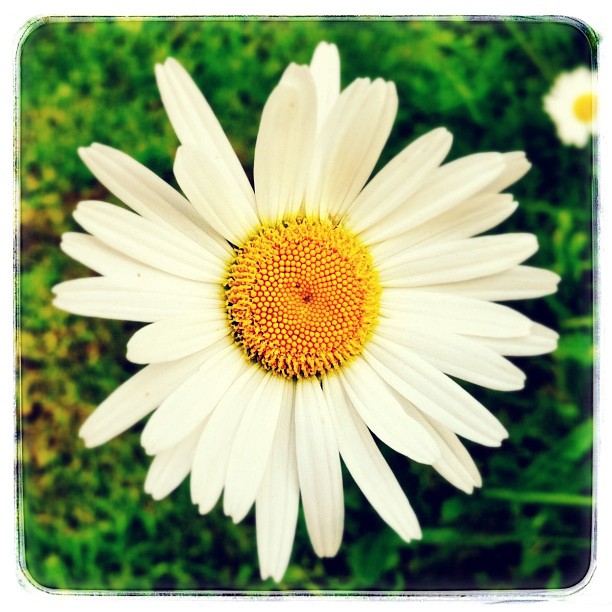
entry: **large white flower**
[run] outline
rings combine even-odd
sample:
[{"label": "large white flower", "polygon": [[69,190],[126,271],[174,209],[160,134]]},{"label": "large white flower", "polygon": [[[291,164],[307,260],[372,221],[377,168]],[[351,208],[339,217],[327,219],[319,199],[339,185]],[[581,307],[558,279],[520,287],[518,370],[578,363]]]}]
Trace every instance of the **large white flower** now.
[{"label": "large white flower", "polygon": [[538,355],[555,349],[557,334],[498,302],[554,293],[559,278],[551,272],[522,265],[538,248],[531,234],[479,235],[506,219],[517,207],[511,195],[501,193],[530,168],[523,153],[480,153],[441,165],[452,144],[446,129],[434,130],[410,144],[367,183],[391,129],[398,105],[393,83],[359,78],[341,92],[337,47],[322,42],[309,66],[289,65],[264,107],[255,152],[253,189],[209,105],[179,62],[169,59],[155,70],[163,102],[181,143],[173,171],[187,199],[127,155],[97,143],[79,153],[96,177],[135,212],[102,202],[80,202],[73,216],[89,234],[65,233],[62,250],[102,276],[68,281],[55,287],[55,305],[76,314],[145,322],[128,343],[127,359],[147,366],[117,389],[88,419],[80,432],[88,447],[102,444],[154,411],[142,433],[142,445],[154,457],[144,487],[156,500],[167,495],[191,472],[191,496],[202,514],[211,511],[223,492],[223,510],[237,522],[255,505],[261,576],[281,580],[290,556],[301,495],[309,537],[318,556],[335,556],[341,542],[344,518],[341,459],[378,514],[406,541],[422,536],[416,516],[371,435],[408,458],[431,465],[454,485],[468,493],[481,484],[478,471],[458,437],[497,447],[508,434],[500,422],[450,377],[505,391],[523,388],[525,376],[505,356]]},{"label": "large white flower", "polygon": [[556,79],[550,92],[544,98],[544,108],[555,124],[559,139],[565,144],[580,147],[584,147],[593,133],[597,116],[597,95],[594,88],[594,74],[585,67],[580,67],[572,71],[561,73]]}]

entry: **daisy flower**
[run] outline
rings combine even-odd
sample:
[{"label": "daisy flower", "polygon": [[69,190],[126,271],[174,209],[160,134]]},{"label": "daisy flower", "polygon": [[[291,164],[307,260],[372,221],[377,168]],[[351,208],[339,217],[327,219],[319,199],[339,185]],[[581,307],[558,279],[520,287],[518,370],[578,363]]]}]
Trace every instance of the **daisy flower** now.
[{"label": "daisy flower", "polygon": [[593,133],[597,116],[597,95],[594,90],[594,74],[585,67],[580,67],[572,71],[560,74],[555,81],[551,90],[548,95],[544,97],[544,108],[555,124],[559,138],[564,144],[579,147],[584,147]]},{"label": "daisy flower", "polygon": [[152,412],[140,438],[145,451],[154,457],[144,487],[156,500],[168,495],[189,475],[192,500],[202,514],[211,511],[222,495],[223,511],[238,523],[254,505],[261,576],[281,580],[291,555],[300,497],[313,550],[321,557],[335,556],[342,540],[344,513],[341,460],[376,512],[406,541],[421,537],[420,526],[407,498],[382,455],[376,440],[411,459],[431,466],[460,490],[470,492],[481,483],[479,472],[459,438],[495,447],[508,435],[503,425],[452,378],[503,391],[523,388],[525,375],[505,357],[543,354],[556,348],[557,334],[498,302],[553,294],[559,278],[550,272],[521,264],[538,250],[533,234],[481,235],[508,217],[518,205],[504,190],[530,168],[523,153],[479,153],[442,165],[453,140],[447,129],[437,129],[412,142],[368,182],[394,123],[398,102],[394,83],[360,77],[341,92],[339,55],[336,46],[321,42],[309,65],[289,65],[264,106],[256,144],[252,187],[211,108],[181,65],[171,58],[155,69],[162,100],[180,142],[173,170],[185,197],[126,154],[99,144],[78,151],[89,169],[130,211],[98,200],[79,203],[73,217],[88,233],[66,233],[61,248],[101,276],[68,281],[55,286],[55,305],[72,313],[147,323],[127,343],[127,359],[146,366],[109,396],[86,421],[80,432],[88,448],[103,444]]}]

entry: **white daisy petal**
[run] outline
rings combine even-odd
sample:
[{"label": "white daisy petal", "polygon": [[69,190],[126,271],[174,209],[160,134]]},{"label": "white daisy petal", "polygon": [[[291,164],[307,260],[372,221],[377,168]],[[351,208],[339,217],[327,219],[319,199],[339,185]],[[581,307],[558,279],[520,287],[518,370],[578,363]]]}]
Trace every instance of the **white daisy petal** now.
[{"label": "white daisy petal", "polygon": [[136,214],[108,203],[95,201],[80,202],[73,215],[76,221],[87,231],[111,247],[129,256],[150,266],[185,278],[207,282],[216,282],[222,273],[225,261],[172,229],[155,223]]},{"label": "white daisy petal", "polygon": [[209,310],[167,319],[150,324],[136,332],[127,344],[127,358],[134,363],[151,363],[175,360],[203,349],[213,344],[230,333],[226,315],[221,309],[211,308]]},{"label": "white daisy petal", "polygon": [[250,400],[235,433],[228,461],[223,504],[225,514],[230,515],[235,523],[240,522],[248,512],[255,500],[266,469],[274,441],[275,434],[281,411],[289,408],[285,391],[287,387],[291,388],[293,382],[284,380],[269,372],[264,382]]},{"label": "white daisy petal", "polygon": [[527,317],[506,306],[466,297],[415,290],[388,289],[383,294],[381,300],[381,314],[394,322],[398,328],[417,329],[421,328],[475,336],[510,337],[525,335],[529,333],[532,323]]},{"label": "white daisy petal", "polygon": [[197,446],[191,473],[191,496],[193,503],[197,504],[201,514],[206,514],[214,507],[223,489],[232,442],[246,408],[250,399],[265,379],[265,373],[261,368],[247,367],[246,363],[239,362],[242,366],[239,374],[234,376],[234,380],[221,399],[206,425]]},{"label": "white daisy petal", "polygon": [[414,287],[415,291],[422,289],[428,292],[447,293],[483,300],[498,301],[506,301],[541,297],[556,292],[560,277],[553,272],[546,270],[523,265],[519,265],[499,273],[488,276],[461,281],[430,285],[425,287]]},{"label": "white daisy petal", "polygon": [[465,239],[475,236],[496,226],[509,216],[516,210],[518,203],[513,201],[511,196],[507,194],[487,194],[464,201],[448,211],[396,237],[377,244],[372,247],[372,253],[375,260],[381,264],[395,257],[401,258],[403,253],[407,253],[416,247],[420,248],[434,244]]},{"label": "white daisy petal", "polygon": [[57,307],[72,313],[88,316],[142,322],[152,322],[171,317],[176,317],[210,308],[217,301],[211,295],[210,286],[201,283],[197,285],[171,284],[166,285],[158,283],[132,281],[128,279],[118,279],[102,277],[93,277],[67,281],[55,286],[53,290],[56,295],[53,304]]},{"label": "white daisy petal", "polygon": [[400,328],[383,318],[375,333],[391,341],[395,341],[411,349],[428,362],[444,373],[485,387],[502,391],[520,390],[524,387],[525,375],[521,370],[492,350],[477,341],[443,331],[424,330],[414,327],[410,329]]},{"label": "white daisy petal", "polygon": [[436,431],[440,438],[445,443],[440,445],[442,449],[442,455],[441,460],[432,466],[447,480],[453,485],[467,493],[471,493],[474,487],[478,487],[482,486],[482,480],[477,467],[468,452],[455,434],[447,428],[430,418],[428,420],[430,424]]},{"label": "white daisy petal", "polygon": [[308,178],[305,205],[305,214],[323,219],[340,217],[353,201],[369,177],[377,161],[388,136],[397,111],[397,94],[394,85],[378,79],[371,83],[366,79],[358,79],[342,93],[332,109],[317,141],[311,171]]},{"label": "white daisy petal", "polygon": [[303,200],[307,173],[311,162],[316,130],[316,90],[310,70],[306,67],[293,64],[286,69],[279,85],[275,88],[264,106],[256,143],[254,165],[254,177],[257,207],[260,221],[275,224],[284,218],[295,216],[299,210]]},{"label": "white daisy petal", "polygon": [[129,428],[160,405],[171,393],[197,370],[205,357],[202,352],[170,363],[149,365],[141,370],[116,389],[112,394],[108,396],[88,418],[81,427],[79,434],[84,440],[87,447],[93,447],[103,444]]},{"label": "white daisy petal", "polygon": [[151,455],[156,454],[176,444],[202,423],[205,418],[210,414],[233,383],[235,379],[245,368],[241,360],[237,359],[236,349],[228,339],[222,339],[204,351],[205,357],[198,371],[170,394],[150,418],[142,432],[141,443],[146,452]]},{"label": "white daisy petal", "polygon": [[440,451],[439,456],[431,466],[454,486],[467,493],[471,493],[475,486],[481,486],[480,476],[472,459],[454,433],[423,413],[397,391],[393,390],[393,395],[409,416],[417,421],[426,429],[428,433],[435,441]]},{"label": "white daisy petal", "polygon": [[343,369],[339,376],[343,389],[354,407],[370,430],[387,445],[398,452],[418,462],[430,464],[439,457],[439,450],[434,441],[418,422],[406,415],[393,396],[386,382],[362,359],[356,359],[350,368]]},{"label": "white daisy petal", "polygon": [[150,466],[144,485],[144,491],[149,494],[156,500],[163,499],[179,486],[184,479],[190,472],[197,443],[203,428],[203,424],[174,446],[163,451],[155,456]]},{"label": "white daisy petal", "polygon": [[416,517],[405,495],[385,460],[376,445],[363,421],[347,400],[337,377],[329,377],[324,380],[323,389],[329,405],[334,407],[330,412],[341,456],[358,486],[381,517],[406,541],[421,537],[421,531]]},{"label": "white daisy petal", "polygon": [[441,372],[420,358],[411,350],[376,336],[364,351],[364,356],[369,365],[391,386],[423,412],[439,421],[457,434],[486,446],[499,446],[504,438],[508,435],[501,423],[472,396]]},{"label": "white daisy petal", "polygon": [[317,101],[317,130],[320,131],[340,94],[340,59],[337,47],[332,44],[323,42],[318,44],[314,52],[310,65],[310,69],[316,87]]},{"label": "white daisy petal", "polygon": [[482,233],[498,225],[513,214],[518,207],[518,203],[508,194],[485,194],[465,201],[453,209],[435,219],[438,228],[434,228],[434,219],[418,229],[426,234],[431,233],[431,237],[419,242],[420,245],[444,241],[454,241],[472,237]]},{"label": "white daisy petal", "polygon": [[219,293],[218,287],[207,285],[162,271],[147,265],[112,248],[94,236],[77,232],[67,232],[61,236],[60,248],[69,256],[101,275],[120,282],[132,281],[134,286],[153,291],[158,291],[162,289],[170,293],[183,293],[199,295],[203,292],[210,297]]},{"label": "white daisy petal", "polygon": [[224,237],[239,246],[258,225],[258,219],[255,211],[249,202],[240,191],[220,158],[214,156],[214,152],[188,144],[178,148],[174,166],[174,173],[181,188],[198,211],[212,227]]},{"label": "white daisy petal", "polygon": [[321,557],[335,556],[341,542],[344,520],[344,506],[340,460],[330,412],[319,382],[316,378],[313,380],[302,380],[296,387],[295,416],[297,467],[307,529],[316,554]]},{"label": "white daisy petal", "polygon": [[503,172],[494,180],[483,189],[483,193],[500,193],[523,177],[531,169],[531,164],[526,158],[525,153],[520,151],[503,154],[505,165]]},{"label": "white daisy petal", "polygon": [[110,247],[94,236],[88,234],[73,232],[67,232],[62,235],[60,247],[66,254],[98,273],[105,276],[120,279],[139,281],[158,281],[165,283],[180,279],[167,273],[142,263]]},{"label": "white daisy petal", "polygon": [[277,582],[281,580],[287,567],[292,549],[298,515],[299,497],[299,486],[295,442],[294,403],[294,385],[285,385],[283,403],[267,468],[256,498],[256,521],[258,554],[262,579],[271,577]]},{"label": "white daisy petal", "polygon": [[480,153],[458,159],[442,166],[432,173],[425,185],[405,201],[403,205],[380,221],[372,225],[359,235],[365,244],[371,245],[405,232],[452,208],[461,202],[476,195],[487,185],[492,183],[503,171],[505,164],[503,156],[498,153]]},{"label": "white daisy petal", "polygon": [[230,251],[227,244],[197,213],[191,204],[178,192],[151,171],[126,154],[110,147],[95,143],[89,148],[79,148],[79,155],[94,175],[116,196],[141,216],[175,230],[196,242],[206,244],[208,249],[217,255],[223,257]]},{"label": "white daisy petal", "polygon": [[529,334],[522,336],[505,338],[479,337],[478,341],[482,343],[494,351],[501,355],[508,356],[531,356],[540,355],[552,352],[556,349],[559,336],[556,332],[540,324],[533,323]]},{"label": "white daisy petal", "polygon": [[347,211],[346,222],[356,233],[362,232],[382,219],[400,206],[419,189],[447,155],[452,142],[452,135],[444,128],[438,128],[417,139],[394,158],[367,184]]},{"label": "white daisy petal", "polygon": [[162,65],[156,65],[155,70],[158,85],[164,106],[175,131],[182,144],[189,144],[211,152],[210,154],[224,170],[224,175],[228,175],[253,212],[255,208],[253,191],[235,152],[210,106],[183,66],[171,57]]},{"label": "white daisy petal", "polygon": [[538,247],[536,237],[531,234],[507,234],[505,235],[485,236],[431,245],[413,249],[380,265],[381,284],[386,287],[414,287],[467,280],[501,272],[521,263],[535,253]]}]

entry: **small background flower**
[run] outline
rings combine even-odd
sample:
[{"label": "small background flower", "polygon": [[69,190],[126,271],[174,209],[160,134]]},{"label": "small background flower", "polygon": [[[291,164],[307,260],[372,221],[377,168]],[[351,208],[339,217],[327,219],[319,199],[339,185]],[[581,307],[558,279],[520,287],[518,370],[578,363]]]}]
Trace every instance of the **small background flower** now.
[{"label": "small background flower", "polygon": [[[21,58],[21,333],[22,381],[21,411],[23,566],[33,580],[49,588],[92,589],[270,589],[385,590],[562,588],[579,582],[588,570],[591,552],[592,350],[592,165],[588,148],[581,152],[561,147],[540,104],[555,76],[567,66],[590,63],[593,50],[583,32],[571,23],[390,21],[182,22],[99,21],[38,24],[24,42]],[[512,190],[521,207],[499,230],[535,232],[541,247],[529,264],[554,270],[564,278],[556,295],[519,304],[525,314],[561,332],[560,348],[552,355],[516,361],[528,376],[526,389],[506,395],[471,386],[469,390],[503,421],[511,436],[498,450],[467,443],[487,485],[468,498],[429,469],[390,452],[385,455],[412,503],[423,528],[423,541],[405,544],[378,517],[349,477],[345,478],[346,524],[342,550],[334,559],[319,559],[313,554],[301,519],[291,561],[282,583],[260,582],[252,515],[236,527],[218,510],[202,518],[191,503],[187,481],[167,499],[156,503],[141,490],[149,463],[140,446],[138,427],[91,453],[76,435],[83,420],[116,387],[136,370],[124,359],[125,341],[138,325],[73,316],[51,307],[50,287],[61,281],[90,273],[57,249],[60,234],[77,229],[70,215],[78,200],[110,198],[77,157],[76,148],[97,140],[121,149],[175,185],[171,169],[177,143],[157,93],[152,66],[170,56],[178,57],[204,91],[246,169],[250,169],[262,105],[289,61],[307,63],[320,39],[336,43],[341,50],[344,85],[359,76],[378,76],[396,82],[400,99],[399,114],[380,166],[413,139],[442,124],[454,133],[453,158],[488,150],[525,150],[534,168]]]},{"label": "small background flower", "polygon": [[571,71],[562,73],[557,76],[550,91],[543,99],[544,108],[554,123],[559,138],[564,144],[584,147],[595,130],[597,123],[598,101],[595,73],[583,65]]}]

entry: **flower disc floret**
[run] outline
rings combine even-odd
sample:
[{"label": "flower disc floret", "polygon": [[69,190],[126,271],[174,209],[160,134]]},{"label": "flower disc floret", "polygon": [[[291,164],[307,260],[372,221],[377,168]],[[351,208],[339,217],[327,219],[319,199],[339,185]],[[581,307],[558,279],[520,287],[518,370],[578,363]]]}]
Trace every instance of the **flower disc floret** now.
[{"label": "flower disc floret", "polygon": [[573,105],[573,111],[576,118],[583,123],[588,123],[592,121],[596,115],[597,109],[597,97],[591,93],[585,93],[577,97]]},{"label": "flower disc floret", "polygon": [[226,293],[227,311],[234,336],[249,358],[277,374],[290,378],[307,378],[325,373],[360,353],[376,322],[379,304],[380,284],[370,254],[347,229],[328,223],[300,218],[274,226],[263,227],[237,251],[229,266]]}]

